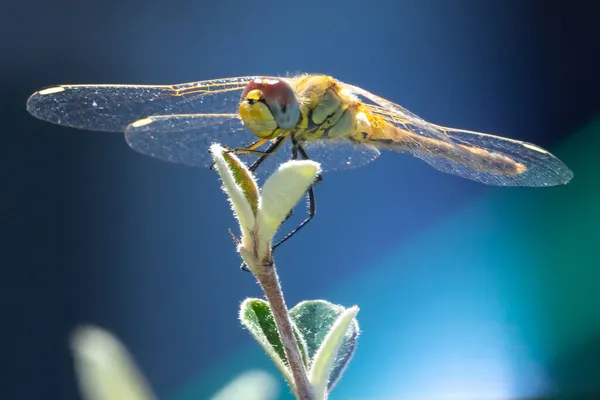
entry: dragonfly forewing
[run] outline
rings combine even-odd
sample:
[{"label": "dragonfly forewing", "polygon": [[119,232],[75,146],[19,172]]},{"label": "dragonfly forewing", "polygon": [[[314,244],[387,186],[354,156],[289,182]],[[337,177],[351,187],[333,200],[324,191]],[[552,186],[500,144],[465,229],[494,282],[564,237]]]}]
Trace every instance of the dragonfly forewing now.
[{"label": "dragonfly forewing", "polygon": [[195,82],[176,85],[65,85],[52,87],[38,91],[28,99],[27,110],[36,117],[49,122],[70,127],[97,131],[124,132],[128,125],[136,120],[155,115],[237,113],[241,92],[245,86],[254,77],[239,77]]}]

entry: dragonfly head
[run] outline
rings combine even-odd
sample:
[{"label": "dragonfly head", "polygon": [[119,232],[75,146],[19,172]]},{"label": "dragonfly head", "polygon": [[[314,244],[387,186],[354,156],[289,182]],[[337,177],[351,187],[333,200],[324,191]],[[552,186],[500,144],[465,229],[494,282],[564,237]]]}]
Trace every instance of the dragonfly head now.
[{"label": "dragonfly head", "polygon": [[245,126],[249,129],[257,136],[261,138],[268,138],[274,135],[277,128],[288,129],[294,128],[300,119],[300,111],[297,99],[293,90],[289,84],[283,80],[275,79],[265,79],[257,78],[248,83],[242,94],[239,109],[240,115]]}]

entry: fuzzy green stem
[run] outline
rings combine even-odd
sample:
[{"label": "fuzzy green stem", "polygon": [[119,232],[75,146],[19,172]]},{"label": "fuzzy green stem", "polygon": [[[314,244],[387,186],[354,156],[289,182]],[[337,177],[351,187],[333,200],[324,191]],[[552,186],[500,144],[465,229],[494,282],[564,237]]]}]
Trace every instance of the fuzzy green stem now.
[{"label": "fuzzy green stem", "polygon": [[261,265],[249,265],[263,290],[270,306],[273,317],[278,330],[295,384],[295,390],[299,400],[314,400],[315,398],[297,342],[294,333],[286,304],[283,295],[276,269],[274,264],[265,264],[261,263]]}]

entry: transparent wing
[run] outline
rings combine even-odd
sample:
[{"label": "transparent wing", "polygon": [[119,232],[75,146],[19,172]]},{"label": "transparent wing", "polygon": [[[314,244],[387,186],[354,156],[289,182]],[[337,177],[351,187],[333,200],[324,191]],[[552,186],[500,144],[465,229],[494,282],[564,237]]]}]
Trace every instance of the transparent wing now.
[{"label": "transparent wing", "polygon": [[[344,91],[357,97],[369,108],[372,113],[381,117],[397,127],[423,137],[429,138],[445,142],[449,145],[453,146],[454,144],[443,129],[419,117],[403,107],[371,93],[359,87],[343,83]],[[456,151],[461,151],[457,147]]]},{"label": "transparent wing", "polygon": [[209,167],[213,161],[208,151],[211,144],[216,142],[234,148],[245,147],[251,144],[256,138],[243,125],[237,114],[186,114],[184,115],[162,115],[149,117],[136,121],[128,126],[125,131],[125,138],[130,147],[142,153],[165,161],[197,167]]},{"label": "transparent wing", "polygon": [[[386,149],[408,152],[421,159],[440,171],[491,185],[504,186],[528,186],[535,187],[565,184],[572,179],[573,173],[563,162],[544,149],[531,143],[475,132],[444,127],[427,122],[404,108],[358,87],[344,84],[349,92],[368,102],[365,103],[371,112],[397,128],[401,133],[404,143],[386,143]],[[517,166],[523,170],[517,174],[507,172],[507,166]]]},{"label": "transparent wing", "polygon": [[[257,141],[257,137],[251,134],[243,124],[238,114],[192,114],[188,115],[173,115],[153,116],[138,120],[128,126],[125,132],[126,141],[132,148],[142,153],[165,161],[197,167],[207,167],[212,165],[213,160],[208,151],[211,144],[215,142],[233,148],[244,148]],[[281,164],[291,159],[291,142],[286,139],[280,146],[277,151],[272,153],[260,166],[255,173],[261,177],[267,177]],[[260,156],[252,154],[238,154],[239,158],[249,166]],[[265,151],[274,140],[265,143],[256,150]]]},{"label": "transparent wing", "polygon": [[380,155],[380,151],[374,146],[363,144],[356,144],[345,138],[336,139],[316,140],[307,142],[303,144],[307,154],[310,158],[320,163],[323,172],[330,172],[356,168],[364,166],[373,161]]},{"label": "transparent wing", "polygon": [[[257,140],[243,125],[238,114],[189,114],[187,115],[165,115],[148,117],[134,122],[128,126],[125,132],[126,141],[131,147],[140,152],[166,161],[193,166],[211,166],[212,159],[207,150],[212,142],[216,142],[234,148],[246,147]],[[380,153],[376,147],[362,144],[358,145],[343,138],[311,141],[302,144],[310,158],[321,163],[322,172],[330,172],[364,166],[378,157]],[[291,142],[287,139],[280,148],[264,161],[256,172],[261,177],[267,176],[282,163],[291,159]],[[254,155],[239,155],[243,161],[250,164],[258,157]],[[264,151],[271,142],[267,142],[259,149]]]},{"label": "transparent wing", "polygon": [[255,77],[235,77],[172,85],[65,85],[46,88],[35,93],[28,99],[27,109],[33,116],[49,122],[65,126],[83,129],[101,131],[124,132],[129,124],[141,118],[156,115],[191,114],[237,114],[241,92],[249,81]]},{"label": "transparent wing", "polygon": [[453,145],[448,147],[445,142],[436,141],[432,139],[419,141],[419,146],[413,146],[411,142],[398,142],[387,140],[382,147],[391,150],[407,152],[423,160],[438,170],[490,185],[503,186],[521,186],[538,187],[559,185],[568,183],[574,175],[567,166],[549,152],[542,148],[530,143],[469,131],[438,127],[438,129],[444,129]]},{"label": "transparent wing", "polygon": [[[302,142],[301,144],[309,158],[320,163],[322,172],[332,172],[361,167],[375,160],[381,153],[376,147],[368,145],[357,145],[346,139],[328,139],[324,140],[316,140],[308,142]],[[256,172],[259,177],[266,178],[280,165],[292,158],[292,147],[291,140],[286,139],[277,152],[267,158]],[[257,156],[240,156],[242,160],[251,164]],[[299,153],[298,158],[304,159]]]},{"label": "transparent wing", "polygon": [[[267,178],[282,164],[288,161],[292,158],[292,144],[290,139],[286,138],[277,151],[273,153],[267,158],[265,160],[255,172],[255,175],[263,179]],[[250,166],[257,158],[257,156],[251,155],[239,155],[240,159]],[[271,141],[261,148],[261,150],[265,150]]]},{"label": "transparent wing", "polygon": [[[438,170],[491,185],[504,186],[516,186],[539,187],[559,185],[568,183],[573,177],[572,171],[561,161],[545,149],[530,143],[476,132],[439,127],[447,132],[449,138],[463,149],[473,149],[476,153],[485,154],[479,150],[494,154],[493,157],[483,156],[480,160],[471,155],[471,151],[461,153],[462,162],[452,161],[446,158],[417,151],[413,154],[424,160]],[[498,154],[524,166],[524,171],[516,175],[505,175],[486,171],[484,167],[488,165],[492,169]],[[477,164],[480,168],[473,168]]]}]

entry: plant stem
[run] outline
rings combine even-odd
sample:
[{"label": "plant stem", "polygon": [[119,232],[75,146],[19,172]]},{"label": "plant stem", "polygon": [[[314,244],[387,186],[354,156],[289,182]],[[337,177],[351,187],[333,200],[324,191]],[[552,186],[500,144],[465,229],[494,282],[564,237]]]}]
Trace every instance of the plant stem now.
[{"label": "plant stem", "polygon": [[299,400],[314,400],[315,398],[296,339],[293,330],[287,307],[286,306],[276,269],[274,264],[267,265],[250,266],[264,292],[271,309],[290,368],[294,379],[296,392]]}]

